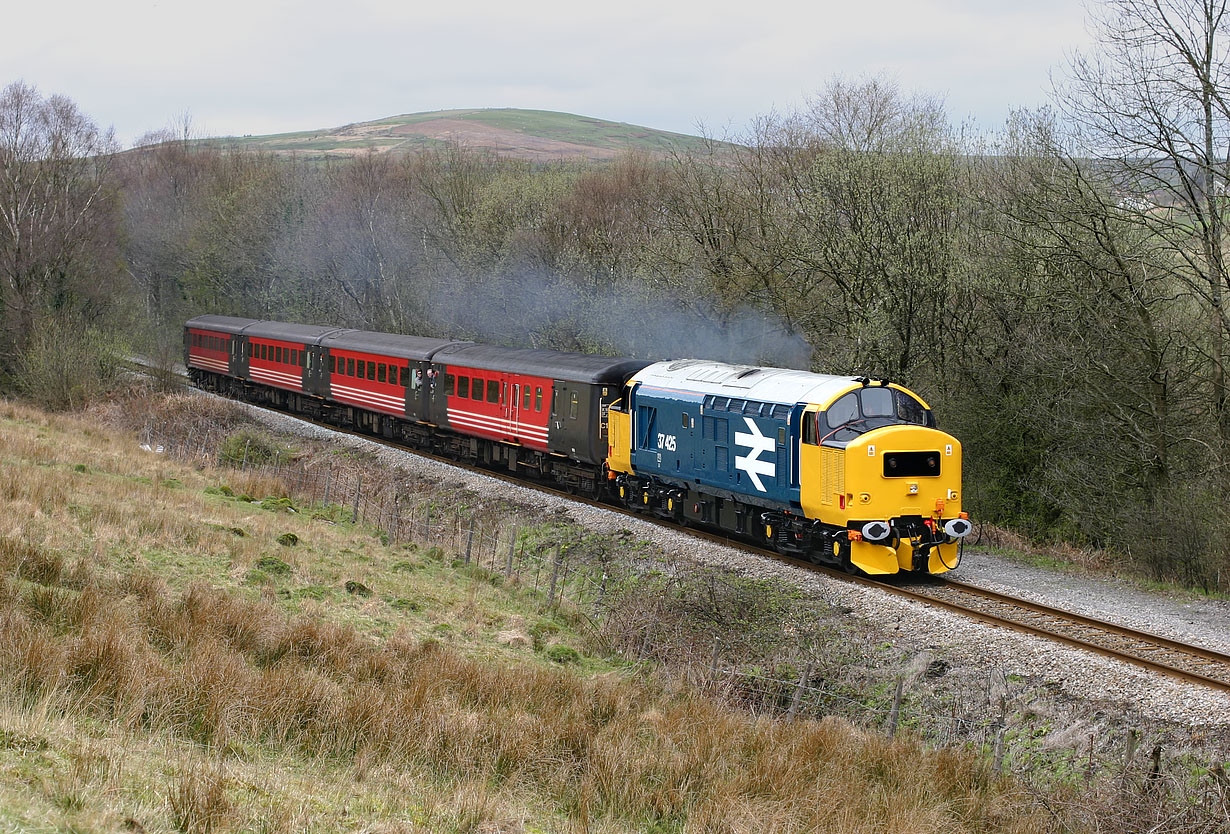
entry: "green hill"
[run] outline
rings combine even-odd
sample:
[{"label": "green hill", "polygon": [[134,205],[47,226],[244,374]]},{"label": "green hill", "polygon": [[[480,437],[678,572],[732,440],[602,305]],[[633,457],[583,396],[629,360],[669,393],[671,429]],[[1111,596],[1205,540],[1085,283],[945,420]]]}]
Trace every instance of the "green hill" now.
[{"label": "green hill", "polygon": [[371,149],[382,152],[407,153],[449,141],[472,147],[485,148],[504,156],[535,160],[576,159],[603,160],[631,150],[660,154],[696,148],[704,142],[703,138],[640,126],[560,112],[504,108],[500,109],[461,109],[408,114],[334,128],[261,136],[228,137],[214,140],[255,150],[325,156],[349,156]]}]

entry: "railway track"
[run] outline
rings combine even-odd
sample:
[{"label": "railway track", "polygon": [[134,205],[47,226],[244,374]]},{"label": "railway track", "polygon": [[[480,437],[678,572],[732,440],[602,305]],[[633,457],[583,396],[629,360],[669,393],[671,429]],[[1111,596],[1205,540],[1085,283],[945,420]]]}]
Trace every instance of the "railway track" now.
[{"label": "railway track", "polygon": [[864,586],[970,617],[988,624],[1039,637],[1124,662],[1168,676],[1230,693],[1230,655],[1034,602],[949,579],[932,578],[910,584],[884,581],[848,574],[721,535],[694,528],[683,528],[665,520],[645,515],[620,506],[569,493],[559,489],[407,447],[385,439],[315,421],[277,409],[254,405],[322,428],[348,434],[420,456],[525,487],[625,515],[727,546],[846,582]]}]

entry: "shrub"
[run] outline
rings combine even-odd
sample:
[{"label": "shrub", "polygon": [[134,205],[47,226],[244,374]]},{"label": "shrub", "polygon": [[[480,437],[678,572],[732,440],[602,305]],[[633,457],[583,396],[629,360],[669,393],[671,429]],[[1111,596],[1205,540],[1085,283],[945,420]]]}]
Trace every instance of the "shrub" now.
[{"label": "shrub", "polygon": [[122,370],[120,364],[129,351],[116,337],[75,321],[50,319],[42,322],[35,329],[24,351],[17,359],[15,381],[23,394],[41,406],[53,411],[61,411],[79,408],[88,402],[99,397],[113,386]]},{"label": "shrub", "polygon": [[553,662],[561,664],[574,664],[580,662],[580,654],[574,649],[570,647],[562,645],[553,645],[546,652],[546,656]]},{"label": "shrub", "polygon": [[265,464],[288,460],[293,452],[289,448],[280,446],[268,435],[248,429],[244,429],[228,436],[219,447],[218,464],[239,467]]},{"label": "shrub", "polygon": [[300,540],[298,536],[292,532],[287,532],[277,537],[276,541],[281,545],[289,547],[297,546]]},{"label": "shrub", "polygon": [[285,576],[290,574],[292,570],[291,566],[281,559],[273,556],[266,556],[260,558],[256,563],[256,568],[268,574],[280,576]]}]

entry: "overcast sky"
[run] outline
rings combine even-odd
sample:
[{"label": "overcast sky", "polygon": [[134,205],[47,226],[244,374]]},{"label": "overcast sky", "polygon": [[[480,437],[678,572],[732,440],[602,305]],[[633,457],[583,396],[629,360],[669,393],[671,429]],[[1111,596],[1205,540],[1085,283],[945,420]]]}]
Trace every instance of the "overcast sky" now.
[{"label": "overcast sky", "polygon": [[733,4],[692,0],[529,1],[437,0],[429,3],[383,0],[212,0],[204,3],[77,0],[16,0],[4,14],[6,32],[0,54],[0,87],[22,78],[45,94],[66,94],[100,125],[113,125],[124,144],[189,112],[198,131],[210,135],[259,134],[328,127],[404,113],[467,107],[516,107],[564,111],[682,132],[741,130],[757,115],[791,110],[835,76],[888,75],[905,89],[942,96],[954,121],[970,119],[988,130],[999,126],[1011,108],[1046,104],[1050,72],[1087,39],[1081,0],[861,0],[755,0]]}]

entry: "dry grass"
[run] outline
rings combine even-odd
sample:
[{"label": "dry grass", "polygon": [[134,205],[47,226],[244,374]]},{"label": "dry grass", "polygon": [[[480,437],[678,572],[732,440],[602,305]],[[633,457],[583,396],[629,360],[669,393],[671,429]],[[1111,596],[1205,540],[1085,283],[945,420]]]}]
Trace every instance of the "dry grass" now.
[{"label": "dry grass", "polygon": [[[211,831],[239,829],[511,832],[532,830],[599,831],[1035,832],[1055,827],[1013,783],[994,776],[975,756],[864,733],[836,719],[790,723],[754,717],[683,691],[672,694],[649,681],[577,674],[539,664],[468,657],[450,645],[390,625],[383,603],[345,599],[293,614],[275,588],[247,586],[243,577],[263,555],[286,559],[294,578],[312,582],[333,568],[364,579],[377,545],[369,534],[254,509],[204,494],[222,476],[135,452],[132,438],[102,433],[67,417],[50,418],[12,405],[0,409],[0,511],[17,522],[0,541],[0,727],[19,741],[0,751],[0,809],[0,825],[115,829],[129,818],[146,830]],[[471,587],[453,610],[477,623],[484,615]],[[234,490],[280,495],[278,483],[239,482],[228,472]],[[272,543],[288,528],[313,544],[291,550]],[[31,773],[13,776],[17,760]]]}]

